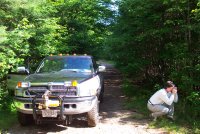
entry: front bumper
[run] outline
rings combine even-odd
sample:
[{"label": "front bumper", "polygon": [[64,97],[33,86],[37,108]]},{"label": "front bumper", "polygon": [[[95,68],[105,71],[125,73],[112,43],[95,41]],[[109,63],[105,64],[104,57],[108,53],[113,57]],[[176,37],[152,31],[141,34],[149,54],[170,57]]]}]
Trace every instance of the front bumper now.
[{"label": "front bumper", "polygon": [[[63,113],[64,115],[68,115],[79,114],[88,112],[93,108],[95,104],[98,100],[96,96],[91,96],[89,97],[64,97],[63,100],[63,104],[64,108],[63,109]],[[18,111],[25,114],[33,114],[32,103],[33,98],[15,97],[14,99],[14,103]],[[60,114],[60,110],[57,110],[58,115]],[[42,102],[42,99],[41,100]]]}]

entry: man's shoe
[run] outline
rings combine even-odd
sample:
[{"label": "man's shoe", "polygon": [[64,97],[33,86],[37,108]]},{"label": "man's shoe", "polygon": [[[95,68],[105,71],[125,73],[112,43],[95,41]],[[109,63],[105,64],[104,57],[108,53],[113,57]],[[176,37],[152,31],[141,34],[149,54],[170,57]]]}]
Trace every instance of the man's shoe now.
[{"label": "man's shoe", "polygon": [[172,121],[175,121],[174,117],[170,115],[167,115],[167,118]]},{"label": "man's shoe", "polygon": [[157,117],[153,115],[155,114],[151,113],[150,116],[151,120],[152,118],[154,122],[155,121],[157,120]]}]

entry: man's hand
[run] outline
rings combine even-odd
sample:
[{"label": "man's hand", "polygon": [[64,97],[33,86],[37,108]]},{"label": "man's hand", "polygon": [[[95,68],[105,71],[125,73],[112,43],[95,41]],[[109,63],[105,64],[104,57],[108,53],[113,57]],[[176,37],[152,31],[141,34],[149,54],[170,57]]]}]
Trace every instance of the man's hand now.
[{"label": "man's hand", "polygon": [[172,93],[175,94],[177,93],[177,87],[175,87],[172,89]]}]

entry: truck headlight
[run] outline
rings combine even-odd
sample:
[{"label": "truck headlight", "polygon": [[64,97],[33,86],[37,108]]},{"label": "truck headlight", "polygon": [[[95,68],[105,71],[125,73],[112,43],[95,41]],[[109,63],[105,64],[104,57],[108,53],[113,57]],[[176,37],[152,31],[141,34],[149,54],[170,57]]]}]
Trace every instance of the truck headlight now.
[{"label": "truck headlight", "polygon": [[78,85],[78,81],[76,80],[71,80],[73,81],[68,81],[64,82],[64,86],[68,86],[77,87]]},{"label": "truck headlight", "polygon": [[17,84],[17,88],[25,88],[30,87],[30,82],[18,82]]}]

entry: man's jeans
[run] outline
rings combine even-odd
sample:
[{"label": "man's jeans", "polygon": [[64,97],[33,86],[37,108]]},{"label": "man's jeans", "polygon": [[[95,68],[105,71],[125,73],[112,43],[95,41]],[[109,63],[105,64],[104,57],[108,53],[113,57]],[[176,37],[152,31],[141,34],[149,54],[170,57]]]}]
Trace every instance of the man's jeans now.
[{"label": "man's jeans", "polygon": [[171,104],[173,105],[161,104],[157,104],[153,105],[148,103],[147,104],[148,109],[152,112],[154,117],[158,117],[164,115],[170,116],[173,117],[174,113],[174,103]]}]

